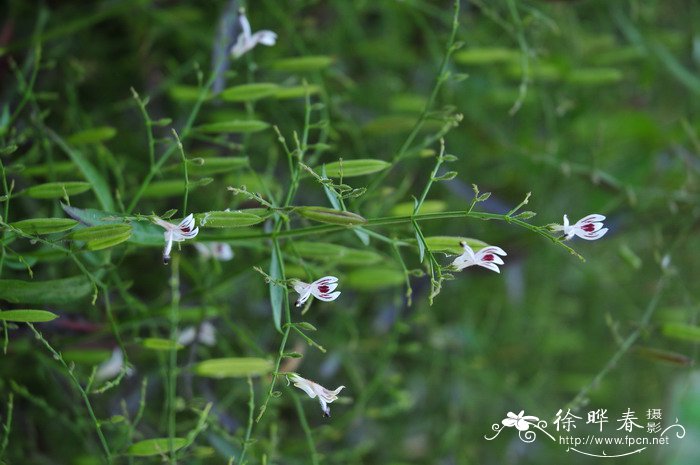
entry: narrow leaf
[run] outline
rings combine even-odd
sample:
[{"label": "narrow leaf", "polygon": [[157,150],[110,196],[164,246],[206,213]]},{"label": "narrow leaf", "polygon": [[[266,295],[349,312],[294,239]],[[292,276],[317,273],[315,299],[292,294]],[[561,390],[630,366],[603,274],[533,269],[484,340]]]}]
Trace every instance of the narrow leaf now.
[{"label": "narrow leaf", "polygon": [[198,363],[194,366],[194,373],[201,376],[216,378],[233,378],[264,375],[271,372],[273,367],[271,362],[263,358],[243,357],[240,358],[233,357],[229,358],[223,358],[206,360]]},{"label": "narrow leaf", "polygon": [[32,323],[41,322],[47,322],[58,318],[58,315],[48,311],[43,310],[23,309],[15,309],[17,310],[0,311],[0,320],[4,321]]}]

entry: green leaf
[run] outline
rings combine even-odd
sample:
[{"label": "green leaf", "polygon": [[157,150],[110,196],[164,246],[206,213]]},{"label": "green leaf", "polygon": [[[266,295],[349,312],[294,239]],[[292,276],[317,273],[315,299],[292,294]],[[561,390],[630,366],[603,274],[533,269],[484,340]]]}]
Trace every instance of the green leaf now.
[{"label": "green leaf", "polygon": [[692,342],[700,342],[700,326],[683,324],[681,323],[667,323],[662,326],[662,334],[667,337]]},{"label": "green leaf", "polygon": [[264,375],[271,372],[273,368],[273,364],[266,359],[249,357],[232,357],[230,358],[223,358],[206,360],[198,363],[193,368],[195,374],[202,376],[216,378],[226,378],[233,377],[233,378]]},{"label": "green leaf", "polygon": [[289,72],[313,72],[322,70],[330,66],[335,60],[329,56],[303,56],[283,59],[273,62],[270,67],[275,70]]},{"label": "green leaf", "polygon": [[198,100],[201,93],[201,89],[197,86],[175,85],[168,88],[168,93],[172,99],[182,102],[194,102]]},{"label": "green leaf", "polygon": [[118,223],[116,224],[109,224],[86,227],[72,232],[66,237],[72,240],[87,242],[121,236],[125,234],[130,234],[133,228],[128,224]]},{"label": "green leaf", "polygon": [[[383,160],[367,159],[356,159],[354,160],[346,160],[328,163],[323,166],[325,166],[326,176],[330,178],[340,178],[342,172],[342,177],[345,178],[361,176],[375,173],[388,168],[392,164]],[[321,175],[321,170],[317,172]]]},{"label": "green leaf", "polygon": [[86,182],[75,181],[73,182],[51,182],[32,186],[26,189],[25,193],[30,197],[37,199],[53,199],[76,195],[88,191],[91,187],[90,183]]},{"label": "green leaf", "polygon": [[78,222],[74,220],[65,218],[37,218],[35,219],[28,219],[10,223],[11,226],[29,234],[47,234],[65,231],[77,226]]},{"label": "green leaf", "polygon": [[85,277],[81,275],[73,277],[54,280],[40,281],[28,281],[4,279],[0,281],[0,299],[13,303],[52,304],[63,304],[72,302],[86,297],[92,293],[93,287],[91,282]]},{"label": "green leaf", "polygon": [[179,350],[185,347],[185,346],[174,341],[168,339],[160,338],[147,338],[142,340],[141,344],[144,348],[152,350],[161,351]]},{"label": "green leaf", "polygon": [[197,131],[207,133],[252,133],[262,131],[269,128],[269,124],[263,121],[255,120],[234,120],[230,121],[212,123],[201,125],[194,129]]},{"label": "green leaf", "polygon": [[[437,200],[428,200],[423,202],[420,208],[420,213],[435,213],[445,211],[447,208],[447,204],[445,201]],[[395,205],[391,210],[391,214],[397,216],[409,216],[413,214],[415,206],[414,202],[404,202]]]},{"label": "green leaf", "polygon": [[[155,438],[137,442],[131,445],[127,450],[128,455],[144,457],[158,455],[166,455],[170,450],[170,438]],[[188,442],[186,438],[174,437],[172,440],[174,450],[178,450],[186,446]]]},{"label": "green leaf", "polygon": [[433,252],[440,252],[460,255],[465,251],[459,243],[463,241],[466,242],[473,250],[477,251],[488,245],[487,243],[476,239],[466,237],[454,236],[432,236],[428,237],[425,237],[425,241],[429,249]]},{"label": "green leaf", "polygon": [[277,84],[271,83],[253,83],[236,86],[226,89],[221,92],[220,96],[224,101],[239,102],[244,102],[253,101],[276,94],[279,87]]},{"label": "green leaf", "polygon": [[307,259],[326,262],[330,261],[338,265],[363,265],[371,265],[382,261],[384,257],[380,254],[372,250],[360,249],[355,249],[330,243],[316,242],[307,242],[302,241],[294,243],[294,247],[289,249],[295,251],[302,257]]},{"label": "green leaf", "polygon": [[0,320],[4,321],[29,323],[44,322],[52,321],[59,316],[49,311],[42,310],[24,309],[14,309],[16,310],[0,311]]},{"label": "green leaf", "polygon": [[405,283],[405,277],[403,271],[394,268],[380,267],[371,267],[354,270],[347,274],[345,278],[342,282],[349,287],[364,291],[372,291],[399,286]]},{"label": "green leaf", "polygon": [[90,184],[102,208],[108,211],[114,210],[114,205],[108,184],[102,176],[90,162],[80,152],[75,150],[71,147],[59,136],[52,131],[48,130],[47,133],[52,140],[64,151],[79,169],[85,178]]},{"label": "green leaf", "polygon": [[50,173],[54,175],[62,174],[75,174],[75,169],[76,167],[74,163],[70,161],[63,162],[57,162],[35,165],[25,168],[22,172],[22,176],[33,177],[46,176]]},{"label": "green leaf", "polygon": [[477,65],[483,65],[497,63],[518,63],[520,59],[521,50],[498,47],[475,47],[456,53],[454,57],[455,62],[460,64]]},{"label": "green leaf", "polygon": [[279,246],[275,239],[273,239],[274,244],[272,251],[269,274],[273,281],[269,282],[270,301],[272,310],[273,320],[275,327],[278,331],[281,331],[282,307],[284,303],[284,294],[286,290],[274,281],[282,279],[281,264],[281,257],[279,257]]},{"label": "green leaf", "polygon": [[202,227],[217,228],[234,228],[250,226],[264,221],[264,218],[253,214],[240,211],[213,211],[195,215],[195,217],[198,221],[197,224]]},{"label": "green leaf", "polygon": [[624,76],[621,70],[614,68],[587,68],[583,69],[576,69],[569,72],[566,76],[566,80],[571,84],[582,86],[597,86],[613,84],[617,83],[623,80]]},{"label": "green leaf", "polygon": [[113,127],[103,126],[105,127],[99,127],[87,129],[73,134],[67,138],[67,142],[74,145],[96,144],[113,138],[117,134],[117,130]]},{"label": "green leaf", "polygon": [[275,98],[280,99],[292,99],[305,97],[307,95],[314,95],[320,93],[320,86],[316,85],[307,85],[305,86],[283,87],[278,87],[274,95]]},{"label": "green leaf", "polygon": [[191,175],[202,176],[207,176],[241,169],[249,166],[249,161],[248,157],[212,157],[200,159],[204,161],[200,164],[191,162],[193,160],[188,160],[188,170]]},{"label": "green leaf", "polygon": [[[123,215],[92,209],[82,209],[62,204],[64,210],[68,215],[84,224],[89,226],[123,224],[126,219]],[[142,245],[154,245],[162,246],[164,243],[163,228],[149,222],[141,221],[132,221],[130,224],[132,228],[132,233],[128,240],[132,243]]]},{"label": "green leaf", "polygon": [[97,228],[101,229],[93,231],[95,236],[100,235],[102,237],[94,237],[86,242],[85,245],[89,250],[100,250],[109,248],[122,243],[128,241],[131,236],[133,229],[129,224],[117,224],[113,225],[94,226],[85,229]]},{"label": "green leaf", "polygon": [[325,223],[343,225],[352,225],[363,224],[367,222],[367,220],[361,216],[354,213],[323,207],[298,207],[295,211],[303,217],[316,221]]}]

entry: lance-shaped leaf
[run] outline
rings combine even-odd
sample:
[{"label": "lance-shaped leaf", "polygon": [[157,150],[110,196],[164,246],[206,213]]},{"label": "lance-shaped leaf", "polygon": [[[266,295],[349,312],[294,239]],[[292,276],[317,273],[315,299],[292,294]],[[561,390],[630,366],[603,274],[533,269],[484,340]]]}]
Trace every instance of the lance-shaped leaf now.
[{"label": "lance-shaped leaf", "polygon": [[460,244],[460,242],[464,241],[475,251],[477,251],[488,245],[488,244],[480,240],[472,238],[457,236],[431,236],[425,237],[425,241],[429,249],[433,252],[439,252],[460,255],[465,251]]},{"label": "lance-shaped leaf", "polygon": [[73,240],[82,241],[86,242],[86,247],[90,250],[100,250],[115,246],[126,241],[131,237],[133,230],[132,226],[128,224],[107,224],[84,228],[73,232],[68,237]]},{"label": "lance-shaped leaf", "polygon": [[334,61],[333,57],[325,56],[302,56],[277,60],[271,64],[271,68],[278,71],[295,72],[313,72],[322,70],[330,66]]},{"label": "lance-shaped leaf", "polygon": [[236,86],[226,89],[219,95],[222,100],[234,102],[244,102],[253,101],[274,95],[277,91],[279,87],[277,84],[271,83],[253,83]]},{"label": "lance-shaped leaf", "polygon": [[48,311],[43,310],[25,309],[14,309],[16,310],[0,311],[0,321],[34,323],[51,321],[59,317],[57,315]]},{"label": "lance-shaped leaf", "polygon": [[700,342],[700,326],[678,323],[667,323],[662,326],[662,334],[667,337],[692,342]]},{"label": "lance-shaped leaf", "polygon": [[372,291],[399,286],[406,282],[404,272],[396,268],[380,267],[371,267],[364,269],[357,269],[348,273],[343,281],[343,284],[354,289],[366,291]]},{"label": "lance-shaped leaf", "polygon": [[0,299],[15,303],[48,304],[55,304],[59,305],[79,300],[90,295],[93,289],[92,283],[84,276],[73,277],[54,280],[42,281],[0,280]]},{"label": "lance-shaped leaf", "polygon": [[[140,441],[132,444],[127,450],[127,455],[143,457],[158,455],[167,455],[170,450],[171,439],[166,437],[167,438],[157,438]],[[188,444],[188,440],[185,438],[176,437],[172,438],[173,450],[176,451],[184,447]]]},{"label": "lance-shaped leaf", "polygon": [[320,87],[316,85],[308,85],[306,86],[280,87],[275,91],[274,97],[278,99],[288,99],[301,98],[307,95],[314,95],[320,93]]},{"label": "lance-shaped leaf", "polygon": [[160,351],[181,350],[185,346],[169,339],[159,338],[146,338],[141,341],[141,345],[145,348],[152,350]]},{"label": "lance-shaped leaf", "polygon": [[206,360],[198,363],[194,366],[194,373],[201,376],[216,378],[226,378],[233,377],[233,378],[264,375],[271,372],[273,368],[273,364],[268,360],[262,358],[246,357],[233,357],[229,358],[223,358]]},{"label": "lance-shaped leaf", "polygon": [[37,218],[35,219],[28,219],[10,223],[11,226],[28,234],[49,234],[68,230],[76,226],[78,222],[74,220],[66,218]]},{"label": "lance-shaped leaf", "polygon": [[[440,200],[427,200],[422,203],[420,209],[420,213],[435,213],[445,211],[447,208],[447,203]],[[409,216],[413,214],[415,207],[415,202],[404,202],[395,205],[391,211],[392,215],[399,216]]]},{"label": "lance-shaped leaf", "polygon": [[207,176],[215,174],[224,173],[245,168],[249,166],[249,161],[248,157],[210,157],[208,158],[188,159],[188,170],[191,175],[202,176]]},{"label": "lance-shaped leaf", "polygon": [[263,121],[255,120],[235,120],[231,121],[227,121],[205,124],[194,129],[204,133],[252,133],[262,131],[269,128],[269,124]]},{"label": "lance-shaped leaf", "polygon": [[117,131],[114,127],[104,126],[102,127],[91,128],[72,134],[67,138],[67,142],[74,145],[96,144],[111,139],[117,135]]},{"label": "lance-shaped leaf", "polygon": [[237,228],[250,226],[264,221],[264,218],[254,214],[240,211],[213,211],[195,215],[195,217],[201,227],[218,228]]},{"label": "lance-shaped leaf", "polygon": [[[65,212],[73,218],[88,226],[121,224],[125,221],[125,217],[119,214],[93,209],[82,209],[66,205],[62,205]],[[149,222],[143,221],[132,221],[130,224],[132,228],[132,233],[128,240],[132,243],[143,245],[155,245],[162,246],[164,242],[162,228]]]},{"label": "lance-shaped leaf", "polygon": [[67,195],[72,196],[80,194],[90,190],[91,186],[89,182],[76,181],[71,182],[51,182],[37,185],[27,188],[25,192],[27,196],[37,199],[51,199],[62,198]]},{"label": "lance-shaped leaf", "polygon": [[[388,162],[382,160],[370,159],[356,159],[354,160],[346,160],[328,163],[324,165],[325,167],[326,176],[330,178],[338,178],[342,176],[344,178],[361,176],[375,173],[388,168],[391,164]],[[322,174],[320,170],[317,173]]]},{"label": "lance-shaped leaf", "polygon": [[367,222],[367,220],[361,216],[354,213],[323,207],[298,207],[295,211],[303,217],[316,221],[325,223],[341,225],[352,225],[363,224]]}]

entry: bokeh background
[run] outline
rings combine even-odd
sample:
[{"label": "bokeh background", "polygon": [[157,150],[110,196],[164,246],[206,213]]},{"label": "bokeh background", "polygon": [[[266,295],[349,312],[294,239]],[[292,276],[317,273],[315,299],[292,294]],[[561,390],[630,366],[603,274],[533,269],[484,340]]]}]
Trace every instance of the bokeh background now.
[{"label": "bokeh background", "polygon": [[[500,246],[509,252],[500,275],[471,267],[448,281],[430,306],[428,278],[411,276],[412,305],[407,305],[405,277],[391,245],[375,239],[367,247],[350,231],[283,241],[289,276],[334,274],[340,277],[342,297],[332,304],[315,302],[303,317],[293,308],[293,321],[307,321],[319,329],[310,335],[328,351],[324,354],[293,333],[286,348],[304,354],[282,364],[330,388],[346,385],[330,419],[322,418],[316,402],[279,382],[264,418],[253,427],[245,459],[249,463],[562,463],[590,462],[692,464],[700,459],[700,376],[694,368],[698,341],[698,234],[700,4],[693,1],[520,0],[460,1],[456,41],[462,44],[448,59],[444,81],[408,156],[389,171],[344,181],[368,192],[347,202],[348,209],[369,218],[408,214],[429,177],[442,134],[457,177],[434,185],[421,212],[466,210],[473,196],[471,183],[493,195],[476,209],[504,214],[532,193],[526,208],[538,214],[528,222],[539,226],[601,212],[610,232],[598,242],[570,241],[586,262],[530,231],[502,222],[457,218],[420,223],[426,236],[467,236]],[[314,168],[341,158],[393,160],[430,100],[450,38],[454,3],[447,1],[262,0],[245,4],[253,30],[270,29],[279,35],[275,47],[260,47],[216,71],[214,64],[230,42],[239,2],[120,0],[39,2],[11,0],[0,5],[0,145],[6,182],[17,192],[45,182],[87,180],[51,132],[92,163],[108,187],[116,214],[124,212],[149,171],[147,129],[130,88],[149,101],[147,108],[154,125],[156,159],[174,145],[169,127],[183,131],[203,85],[215,70],[214,89],[258,82],[303,89],[294,96],[272,93],[249,103],[207,97],[193,125],[253,119],[277,126],[290,145],[305,125],[304,86],[310,94]],[[142,343],[147,336],[168,338],[171,269],[162,265],[159,247],[127,243],[99,252],[84,251],[59,234],[42,237],[72,250],[68,254],[4,231],[0,308],[43,308],[61,317],[35,327],[74,367],[77,378],[84,386],[93,367],[108,358],[119,337],[135,372],[104,392],[88,394],[117,463],[157,463],[162,457],[135,457],[128,448],[139,440],[168,436],[164,391],[168,351],[152,351]],[[198,412],[212,402],[205,429],[178,455],[182,464],[239,463],[249,415],[249,383],[243,378],[213,379],[192,375],[191,365],[210,358],[251,356],[274,359],[282,336],[273,327],[268,286],[253,266],[269,269],[270,242],[227,237],[236,256],[231,262],[202,261],[187,243],[179,253],[181,328],[208,319],[218,329],[215,346],[195,345],[177,352],[177,433],[181,438],[197,428]],[[0,402],[2,449],[4,464],[105,463],[94,425],[67,373],[23,323],[7,325],[7,351],[0,356]],[[189,211],[198,212],[261,206],[225,189],[236,185],[281,200],[291,182],[286,157],[271,126],[253,134],[190,132],[183,140],[187,157],[248,157],[250,168],[190,172]],[[686,427],[686,437],[619,459],[592,458],[569,451],[540,434],[534,443],[525,445],[511,428],[490,442],[491,425],[520,410],[551,422],[558,410],[569,408],[585,419],[587,410],[608,409],[608,436],[619,436],[617,420],[629,407],[645,426],[647,409],[662,409],[664,427],[677,421]],[[101,277],[108,288],[92,303],[92,290],[47,302],[30,294],[22,301],[7,299],[18,282],[81,276],[79,264]],[[182,208],[184,186],[181,157],[176,153],[158,172],[133,211],[144,215]],[[3,222],[66,216],[58,200],[19,195],[2,203]],[[306,175],[292,205],[329,205],[320,183]],[[366,251],[365,259],[342,261],[332,254],[312,253],[319,241]],[[409,224],[372,228],[387,237],[409,243],[415,237]],[[93,191],[70,196],[71,206],[105,210]],[[252,378],[256,414],[270,384],[269,375]],[[421,269],[417,246],[399,247],[409,270]],[[582,435],[595,431],[581,419],[577,430]],[[240,233],[261,232],[270,221]],[[301,261],[294,244],[310,252]],[[309,437],[320,455],[310,457]],[[293,228],[312,224],[295,218]],[[607,454],[631,450],[611,447]]]}]

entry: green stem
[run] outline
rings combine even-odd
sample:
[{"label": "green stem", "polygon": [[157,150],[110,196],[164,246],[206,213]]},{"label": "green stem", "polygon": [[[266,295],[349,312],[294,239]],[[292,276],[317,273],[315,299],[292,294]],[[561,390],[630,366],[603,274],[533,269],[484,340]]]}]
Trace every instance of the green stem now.
[{"label": "green stem", "polygon": [[[301,403],[297,394],[293,393],[291,397],[294,403],[301,427],[304,432],[311,457],[311,461],[312,465],[318,465],[318,453],[317,453],[309,425],[307,420]],[[291,391],[291,388],[287,388],[288,391]]]},{"label": "green stem", "polygon": [[244,460],[252,432],[253,425],[255,404],[254,399],[254,390],[253,383],[251,377],[248,377],[247,380],[249,388],[249,403],[248,401],[249,412],[248,421],[245,436],[241,453],[239,457],[238,463],[241,465],[245,464]]},{"label": "green stem", "polygon": [[176,435],[176,414],[175,410],[176,394],[177,372],[177,350],[175,347],[177,336],[177,329],[179,317],[179,311],[180,293],[179,288],[180,284],[179,275],[179,255],[175,255],[172,265],[170,282],[171,288],[170,334],[170,339],[173,346],[169,352],[168,380],[167,385],[168,432],[168,439],[170,455],[170,465],[177,465],[176,451],[174,445],[174,439]]},{"label": "green stem", "polygon": [[97,419],[89,399],[87,393],[83,388],[73,371],[66,363],[61,354],[54,349],[38,330],[34,327],[32,323],[26,323],[37,337],[51,353],[54,359],[58,361],[64,368],[68,374],[69,377],[80,393],[90,417],[93,422],[105,455],[106,461],[110,465],[112,462],[112,456],[105,437],[102,431],[99,420]]},{"label": "green stem", "polygon": [[[428,213],[405,216],[399,216],[381,217],[367,220],[367,222],[360,225],[335,225],[327,224],[302,228],[246,235],[233,235],[229,236],[221,235],[215,236],[220,240],[229,240],[236,241],[299,237],[350,230],[359,227],[365,228],[410,223],[414,220],[418,222],[425,221],[458,218],[471,218],[483,220],[490,220],[503,221],[521,227],[541,236],[562,247],[570,253],[583,260],[581,256],[573,249],[565,244],[557,237],[551,234],[543,227],[530,224],[524,221],[501,214],[469,211],[447,211],[449,212]],[[206,234],[201,239],[206,240]]]},{"label": "green stem", "polygon": [[[177,149],[177,145],[171,145],[165,152],[157,162],[152,166],[141,185],[129,204],[127,210],[127,214],[131,213],[136,206],[155,175],[159,172],[162,167]],[[215,79],[215,73],[212,73],[209,79],[200,91],[197,99],[184,126],[181,131],[182,135],[182,139],[186,139],[189,135],[195,120],[204,102]]]},{"label": "green stem", "polygon": [[133,97],[136,101],[145,123],[147,132],[148,152],[149,155],[150,169],[153,169],[155,162],[155,144],[154,140],[153,133],[152,121],[146,109],[146,104],[140,97],[136,90],[132,86],[131,90]]}]

